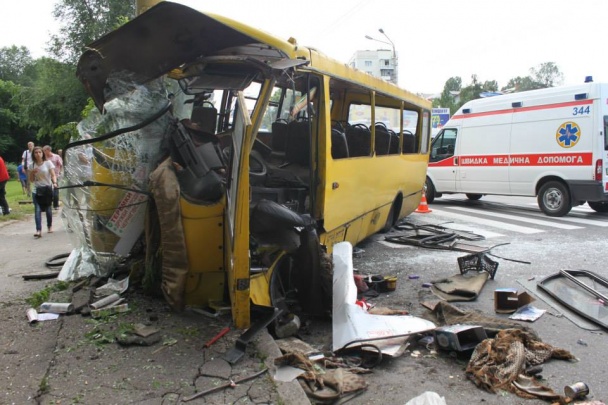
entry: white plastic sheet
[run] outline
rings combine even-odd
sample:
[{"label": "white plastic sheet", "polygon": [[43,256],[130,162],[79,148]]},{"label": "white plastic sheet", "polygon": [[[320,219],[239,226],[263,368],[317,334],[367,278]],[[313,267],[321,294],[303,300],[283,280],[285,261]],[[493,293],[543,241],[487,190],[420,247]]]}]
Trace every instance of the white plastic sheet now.
[{"label": "white plastic sheet", "polygon": [[[353,346],[358,346],[357,342],[371,343],[379,347],[385,355],[395,355],[407,338],[407,335],[428,331],[435,328],[435,324],[427,320],[407,315],[398,316],[388,315],[371,315],[355,303],[357,298],[357,289],[354,283],[352,257],[352,246],[348,241],[335,244],[333,250],[334,273],[333,280],[333,350],[339,350],[346,345]],[[390,345],[385,345],[388,341]]]},{"label": "white plastic sheet", "polygon": [[436,392],[427,391],[422,394],[408,401],[405,405],[447,405],[445,398],[438,395]]}]

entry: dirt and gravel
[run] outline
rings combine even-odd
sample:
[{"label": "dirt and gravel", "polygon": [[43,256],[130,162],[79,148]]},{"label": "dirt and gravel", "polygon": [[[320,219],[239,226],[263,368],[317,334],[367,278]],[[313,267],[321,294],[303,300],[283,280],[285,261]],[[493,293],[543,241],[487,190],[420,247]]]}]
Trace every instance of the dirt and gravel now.
[{"label": "dirt and gravel", "polygon": [[[308,403],[298,383],[276,383],[267,372],[252,380],[185,402],[187,398],[199,392],[250,376],[272,366],[272,360],[280,354],[274,341],[264,329],[249,346],[243,358],[233,365],[222,358],[233,347],[241,331],[232,329],[207,349],[204,345],[231,323],[229,317],[210,318],[193,311],[178,313],[171,311],[162,299],[149,297],[135,290],[124,294],[130,312],[96,319],[79,315],[63,315],[58,319],[29,324],[26,313],[30,306],[27,301],[56,284],[56,280],[23,280],[24,275],[41,274],[53,271],[44,265],[51,257],[71,251],[69,239],[55,211],[54,232],[35,241],[33,220],[7,222],[0,224],[2,260],[0,264],[0,356],[2,367],[0,382],[0,404],[176,404],[180,403],[201,404],[247,403],[254,404]],[[117,337],[129,335],[136,324],[142,324],[157,331],[150,345],[121,345],[115,342]],[[51,293],[49,300],[63,301],[70,299],[71,289]]]}]

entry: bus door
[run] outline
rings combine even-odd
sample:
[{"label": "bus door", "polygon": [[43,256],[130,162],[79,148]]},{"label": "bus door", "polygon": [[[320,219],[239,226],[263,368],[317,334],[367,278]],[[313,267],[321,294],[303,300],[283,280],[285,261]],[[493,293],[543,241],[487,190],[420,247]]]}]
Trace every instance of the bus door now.
[{"label": "bus door", "polygon": [[248,328],[250,323],[249,248],[249,153],[252,140],[252,131],[253,127],[249,116],[243,92],[239,91],[237,95],[235,116],[234,116],[230,163],[227,181],[227,203],[224,221],[224,259],[231,304],[233,320],[237,328]]},{"label": "bus door", "polygon": [[457,137],[457,128],[444,128],[434,139],[431,148],[429,160],[429,166],[432,171],[433,181],[435,188],[438,192],[452,192],[456,190],[456,185],[457,157],[454,157]]}]

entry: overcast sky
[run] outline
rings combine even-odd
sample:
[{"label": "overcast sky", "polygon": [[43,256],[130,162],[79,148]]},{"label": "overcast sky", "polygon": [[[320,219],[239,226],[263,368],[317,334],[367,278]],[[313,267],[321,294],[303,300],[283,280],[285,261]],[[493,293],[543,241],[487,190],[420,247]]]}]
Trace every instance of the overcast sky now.
[{"label": "overcast sky", "polygon": [[[605,44],[608,34],[608,0],[427,0],[423,1],[401,0],[308,0],[304,1],[262,0],[249,1],[241,0],[178,0],[183,3],[201,10],[217,13],[256,27],[284,39],[295,37],[299,44],[314,47],[345,64],[357,50],[391,49],[387,45],[366,39],[366,35],[387,41],[377,29],[382,28],[395,45],[399,58],[399,81],[401,86],[416,93],[432,93],[441,91],[447,79],[460,75],[464,85],[471,83],[471,74],[476,74],[481,81],[496,80],[501,88],[513,77],[529,75],[529,69],[545,62],[555,62],[564,75],[564,84],[582,83],[586,75],[593,75],[595,82],[608,81],[608,51]],[[45,56],[44,50],[50,32],[56,32],[57,24],[51,14],[56,0],[0,0],[0,47],[15,45],[28,47],[34,57]]]}]

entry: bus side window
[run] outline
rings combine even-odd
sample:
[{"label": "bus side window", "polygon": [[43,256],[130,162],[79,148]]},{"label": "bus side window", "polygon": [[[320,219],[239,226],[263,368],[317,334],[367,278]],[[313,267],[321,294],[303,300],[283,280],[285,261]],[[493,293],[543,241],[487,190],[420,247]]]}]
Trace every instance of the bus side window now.
[{"label": "bus side window", "polygon": [[363,124],[357,124],[346,127],[346,136],[350,157],[370,156],[371,152],[371,131]]},{"label": "bus side window", "polygon": [[403,133],[404,138],[403,139],[403,153],[406,154],[411,153],[415,153],[416,151],[416,139],[414,134],[407,130],[404,130]]},{"label": "bus side window", "polygon": [[376,155],[386,155],[390,154],[392,137],[388,129],[384,123],[376,123],[375,128],[375,147]]}]

